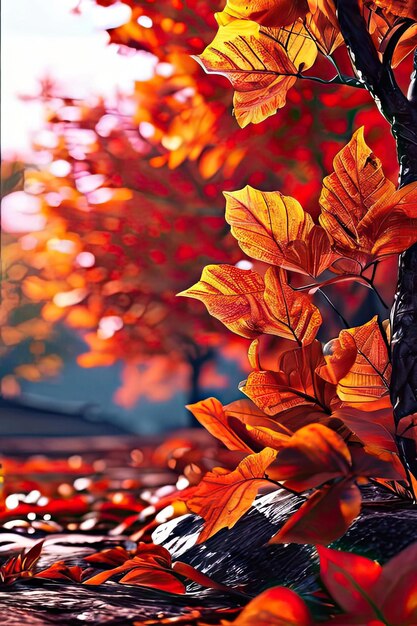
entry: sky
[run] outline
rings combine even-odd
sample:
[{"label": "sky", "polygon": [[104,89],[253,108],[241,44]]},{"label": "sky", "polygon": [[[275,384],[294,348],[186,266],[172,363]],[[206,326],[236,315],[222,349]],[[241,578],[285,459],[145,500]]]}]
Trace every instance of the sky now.
[{"label": "sky", "polygon": [[110,8],[98,7],[88,0],[82,0],[80,7],[81,14],[74,14],[73,9],[80,3],[75,0],[2,0],[2,75],[1,79],[2,95],[1,107],[2,111],[2,151],[4,155],[19,153],[28,154],[31,138],[42,125],[42,111],[39,103],[19,101],[19,95],[36,95],[40,78],[50,75],[63,90],[63,95],[91,96],[98,94],[111,95],[118,86],[127,91],[133,87],[134,80],[145,79],[150,76],[154,62],[152,55],[140,54],[128,57],[119,53],[116,45],[107,45],[108,36],[102,29],[122,24],[126,17],[126,4]]}]

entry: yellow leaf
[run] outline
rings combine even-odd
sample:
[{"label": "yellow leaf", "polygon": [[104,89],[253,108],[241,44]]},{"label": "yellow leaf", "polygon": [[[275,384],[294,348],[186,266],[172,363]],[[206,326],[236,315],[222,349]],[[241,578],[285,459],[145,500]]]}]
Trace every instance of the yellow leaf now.
[{"label": "yellow leaf", "polygon": [[226,76],[235,88],[234,104],[236,118],[240,126],[244,127],[250,123],[259,123],[285,105],[287,92],[296,81],[298,73],[312,66],[317,56],[317,47],[306,30],[301,19],[287,28],[261,28],[257,23],[250,20],[233,20],[220,26],[217,34],[213,41],[197,59],[208,73],[217,73]]},{"label": "yellow leaf", "polygon": [[283,195],[279,192],[265,192],[257,190],[248,185],[243,189],[232,192],[225,192],[226,202],[226,221],[230,224],[232,233],[245,253],[254,258],[269,264],[306,274],[316,276],[329,267],[336,258],[330,247],[330,239],[322,228],[315,225],[311,216],[305,212],[297,200],[291,197]]},{"label": "yellow leaf", "polygon": [[[361,265],[369,261],[366,244],[363,240],[361,228],[361,221],[376,203],[386,204],[395,192],[394,184],[386,178],[382,170],[381,163],[366,144],[363,134],[363,128],[359,128],[354,134],[350,141],[336,156],[333,162],[334,172],[324,179],[320,200],[321,211],[320,222],[332,239],[337,250],[354,257]],[[366,257],[361,261],[360,254],[362,249]]]},{"label": "yellow leaf", "polygon": [[211,265],[204,268],[200,282],[178,295],[199,299],[205,304],[210,314],[221,321],[234,332],[244,337],[254,338],[264,333],[276,335],[307,344],[312,342],[321,324],[321,315],[308,296],[291,288],[287,283],[284,270],[278,272],[273,268],[268,269],[264,279],[253,270],[244,270],[228,265]]},{"label": "yellow leaf", "polygon": [[215,15],[217,22],[221,25],[226,23],[227,16],[237,19],[245,19],[252,20],[264,26],[285,26],[291,24],[296,20],[305,16],[308,10],[307,0],[252,0],[249,2],[246,0],[227,0],[224,11]]}]

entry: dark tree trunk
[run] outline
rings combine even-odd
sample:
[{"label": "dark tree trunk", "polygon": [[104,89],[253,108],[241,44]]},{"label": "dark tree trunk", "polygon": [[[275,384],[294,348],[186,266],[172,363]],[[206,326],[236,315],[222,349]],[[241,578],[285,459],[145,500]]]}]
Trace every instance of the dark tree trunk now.
[{"label": "dark tree trunk", "polygon": [[[397,85],[391,66],[391,59],[396,46],[401,36],[413,22],[407,19],[400,21],[387,46],[382,62],[380,61],[359,9],[357,0],[335,0],[341,30],[344,37],[355,73],[373,97],[381,113],[391,125],[391,129],[396,141],[399,167],[399,186],[402,187],[417,180],[417,56],[414,57],[414,69],[407,97]],[[396,426],[402,418],[417,413],[417,244],[415,244],[400,256],[398,285],[391,316],[391,356],[393,368],[390,391]],[[415,441],[397,435],[397,442],[405,464],[409,471],[417,478],[417,454]]]},{"label": "dark tree trunk", "polygon": [[[196,355],[188,356],[188,362],[191,368],[189,382],[189,392],[187,402],[187,404],[193,404],[203,399],[203,396],[201,388],[201,376],[204,365],[214,358],[214,352],[211,348],[204,350],[200,349]],[[195,427],[200,427],[199,422],[190,414],[190,426]]]}]

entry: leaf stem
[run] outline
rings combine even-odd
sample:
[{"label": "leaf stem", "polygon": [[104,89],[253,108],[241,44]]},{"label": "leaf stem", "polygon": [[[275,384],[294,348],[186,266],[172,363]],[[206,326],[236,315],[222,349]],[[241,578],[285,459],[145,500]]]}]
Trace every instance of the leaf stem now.
[{"label": "leaf stem", "polygon": [[317,291],[321,294],[334,311],[337,315],[342,323],[346,328],[350,328],[351,326],[350,325],[334,304],[324,291],[320,288]]}]

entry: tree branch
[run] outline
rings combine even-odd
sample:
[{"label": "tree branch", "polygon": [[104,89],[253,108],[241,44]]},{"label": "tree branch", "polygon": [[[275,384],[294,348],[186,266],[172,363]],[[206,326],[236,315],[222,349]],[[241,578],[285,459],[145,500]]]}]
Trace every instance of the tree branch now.
[{"label": "tree branch", "polygon": [[[380,61],[356,0],[335,0],[338,18],[355,74],[371,94],[379,110],[389,123],[396,142],[399,170],[399,187],[417,181],[417,59],[414,55],[414,70],[408,95],[404,95],[396,82],[390,63],[398,38],[395,34],[387,47],[384,62]],[[417,412],[417,243],[400,256],[398,285],[394,303],[391,313],[391,356],[393,369],[390,390],[396,424],[403,417]],[[406,467],[417,478],[417,458],[416,443],[411,439],[407,439],[397,436],[397,443]]]}]

